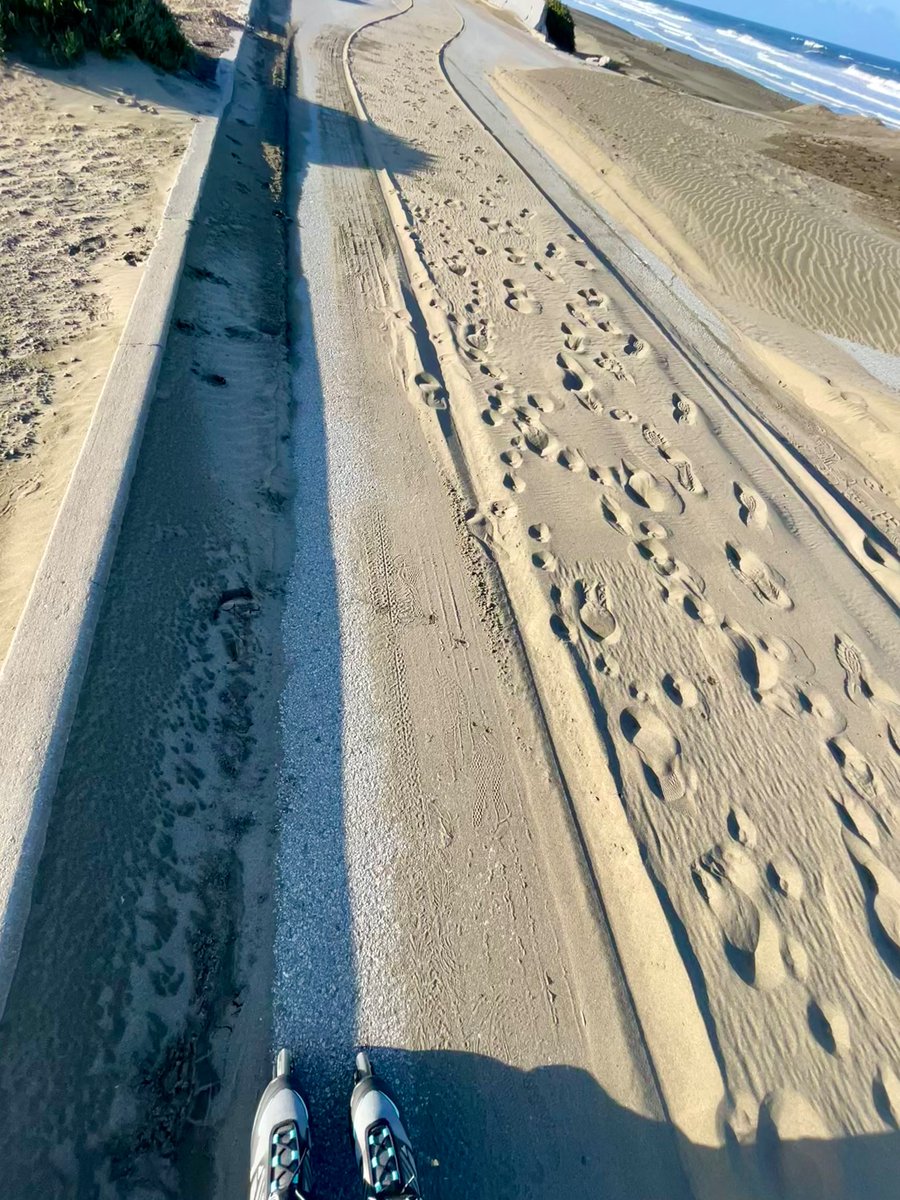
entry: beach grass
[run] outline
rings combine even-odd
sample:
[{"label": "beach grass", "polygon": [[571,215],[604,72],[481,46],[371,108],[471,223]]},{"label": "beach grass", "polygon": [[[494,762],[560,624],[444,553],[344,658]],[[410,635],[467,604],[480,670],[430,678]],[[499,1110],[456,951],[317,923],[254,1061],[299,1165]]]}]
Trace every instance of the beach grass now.
[{"label": "beach grass", "polygon": [[131,52],[148,62],[168,70],[176,70],[185,64],[188,54],[188,44],[171,12],[161,0],[6,0],[0,8],[0,53],[15,47],[34,49],[60,64],[70,63],[81,57],[86,50],[97,50],[110,58]]},{"label": "beach grass", "polygon": [[570,53],[575,53],[575,34],[574,23],[570,10],[558,0],[549,0],[546,7],[545,16],[545,28],[548,39],[559,48]]}]

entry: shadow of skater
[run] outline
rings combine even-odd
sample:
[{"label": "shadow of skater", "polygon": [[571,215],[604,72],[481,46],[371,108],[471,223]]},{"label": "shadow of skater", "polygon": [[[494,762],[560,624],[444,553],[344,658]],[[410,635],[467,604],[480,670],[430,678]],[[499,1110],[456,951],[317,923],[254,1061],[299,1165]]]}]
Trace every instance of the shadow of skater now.
[{"label": "shadow of skater", "polygon": [[[719,1149],[684,1145],[668,1123],[650,1119],[620,1106],[583,1068],[554,1064],[523,1071],[487,1056],[457,1051],[411,1051],[376,1047],[371,1054],[377,1070],[397,1097],[416,1152],[422,1188],[427,1200],[524,1200],[552,1195],[580,1198],[648,1200],[837,1200],[856,1196],[884,1200],[898,1196],[897,1172],[900,1137],[896,1131],[831,1139],[804,1134],[804,1101],[786,1090],[765,1099],[755,1116],[755,1133],[741,1145],[726,1126],[726,1145]],[[354,1166],[349,1143],[340,1163],[314,1161],[320,1194],[353,1196]]]}]

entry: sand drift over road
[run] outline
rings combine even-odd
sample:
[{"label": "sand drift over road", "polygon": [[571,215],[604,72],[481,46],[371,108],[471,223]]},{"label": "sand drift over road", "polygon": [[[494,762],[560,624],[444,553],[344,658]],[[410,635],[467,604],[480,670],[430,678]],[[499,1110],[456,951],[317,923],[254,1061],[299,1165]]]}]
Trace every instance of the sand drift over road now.
[{"label": "sand drift over road", "polygon": [[353,1047],[364,1043],[402,1101],[429,1200],[545,1200],[546,1196],[707,1200],[892,1200],[900,1123],[900,858],[896,830],[900,777],[899,514],[875,476],[762,369],[724,314],[563,169],[490,84],[495,73],[559,67],[560,56],[531,33],[466,0],[262,3],[246,32],[188,251],[169,340],[58,789],[21,956],[0,1031],[0,1153],[10,1200],[32,1200],[37,1162],[53,1200],[229,1200],[244,1193],[252,1112],[277,1046],[287,1045],[312,1114],[317,1194],[345,1200],[359,1193],[346,1128]]},{"label": "sand drift over road", "polygon": [[[738,1167],[747,1188],[756,1173],[776,1169],[803,1195],[803,1172],[816,1171],[824,1195],[862,1194],[877,1183],[876,1157],[859,1166],[864,1142],[836,1145],[807,1163],[802,1140],[836,1138],[850,1127],[874,1135],[885,1128],[884,1078],[893,1079],[898,936],[892,907],[900,858],[890,829],[898,766],[896,665],[888,655],[896,613],[810,515],[803,493],[788,489],[766,442],[704,383],[698,365],[552,208],[448,87],[438,55],[460,26],[449,5],[420,2],[408,13],[359,36],[350,63],[372,121],[409,145],[443,150],[425,170],[395,173],[399,238],[440,358],[452,417],[480,503],[469,524],[501,569],[583,829],[595,828],[597,793],[618,798],[631,834],[620,853],[642,863],[670,925],[653,955],[679,953],[693,980],[693,1000],[725,1085],[724,1119],[738,1144],[761,1147]],[[696,1121],[704,1096],[662,1063],[659,1076],[670,1112]],[[598,875],[615,933],[618,906],[628,903],[613,875]],[[872,546],[883,559],[885,596],[896,595],[896,557]],[[618,939],[626,977],[647,949]],[[782,1139],[781,1160],[762,1154],[763,1129]],[[636,985],[632,991],[653,1053],[655,1036]]]}]

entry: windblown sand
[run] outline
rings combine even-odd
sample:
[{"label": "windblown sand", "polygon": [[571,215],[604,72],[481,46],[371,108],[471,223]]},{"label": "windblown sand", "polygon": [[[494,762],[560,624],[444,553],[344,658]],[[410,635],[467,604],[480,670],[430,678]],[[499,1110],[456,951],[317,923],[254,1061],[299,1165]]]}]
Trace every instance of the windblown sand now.
[{"label": "windblown sand", "polygon": [[[821,109],[750,111],[688,94],[683,79],[648,80],[608,69],[563,69],[495,74],[497,90],[559,165],[655,256],[694,286],[774,381],[805,406],[860,459],[869,475],[896,497],[900,492],[900,406],[889,385],[900,386],[900,362],[888,358],[900,348],[900,240],[896,234],[900,189],[900,135],[869,121],[842,118]],[[696,63],[697,92],[707,92],[708,67]],[[868,357],[879,377],[862,368],[862,346],[878,352]],[[731,103],[758,102],[739,85]],[[720,71],[714,75],[718,96],[724,98]]]},{"label": "windblown sand", "polygon": [[[895,607],[900,598],[900,560],[889,538],[864,533],[835,497],[740,405],[709,385],[704,361],[673,339],[465,109],[442,73],[439,51],[461,33],[455,7],[433,0],[373,29],[356,42],[350,64],[393,175],[395,226],[444,377],[417,377],[423,406],[448,406],[478,501],[469,524],[502,573],[670,1115],[697,1151],[725,1142],[733,1151],[716,1182],[705,1175],[714,1156],[688,1153],[698,1196],[847,1197],[892,1194],[876,1155],[900,1120],[897,978],[900,962],[900,864],[894,796],[900,783],[900,712]],[[764,152],[779,124],[629,79],[580,68],[502,76],[499,93],[568,173],[738,323],[791,338],[809,328],[885,349],[895,344],[900,316],[887,300],[900,263],[897,244],[846,189],[779,164]],[[778,429],[782,394],[775,383],[755,401]],[[458,65],[466,47],[465,32],[450,52]],[[844,454],[822,435],[832,459]]]},{"label": "windblown sand", "polygon": [[211,57],[219,57],[230,45],[233,31],[242,27],[247,10],[247,0],[181,0],[181,3],[170,5],[184,34],[194,48]]},{"label": "windblown sand", "polygon": [[64,71],[37,70],[15,62],[0,66],[0,594],[0,661],[10,640],[127,317],[197,113],[209,110],[212,90],[188,79],[167,77],[133,60],[112,63],[92,55],[84,64]]}]

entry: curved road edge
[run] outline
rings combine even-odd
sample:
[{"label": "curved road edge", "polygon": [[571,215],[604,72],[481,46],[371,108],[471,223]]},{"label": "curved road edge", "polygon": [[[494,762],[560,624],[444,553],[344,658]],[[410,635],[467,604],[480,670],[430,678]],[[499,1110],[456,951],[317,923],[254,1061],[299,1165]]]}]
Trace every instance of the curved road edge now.
[{"label": "curved road edge", "polygon": [[[719,1109],[724,1099],[724,1082],[684,965],[675,945],[611,778],[603,781],[586,778],[573,755],[560,754],[552,712],[541,703],[550,739],[557,752],[559,766],[596,887],[596,897],[624,976],[664,1108],[678,1135],[683,1160],[698,1198],[722,1195],[722,1180],[704,1164],[702,1148],[720,1145]],[[412,0],[401,10],[363,23],[348,36],[342,55],[347,84],[360,122],[369,161],[378,179],[402,258],[416,293],[429,286],[428,274],[404,229],[407,224],[404,203],[371,133],[371,118],[351,72],[353,42],[365,29],[407,14],[414,4]],[[455,340],[439,306],[420,306],[450,395],[465,396],[474,412],[469,380],[451,348]],[[649,925],[660,930],[654,943],[668,950],[657,958],[643,954],[641,931]],[[500,567],[513,612],[523,612],[516,602],[517,585]],[[448,87],[480,125],[484,125],[444,71]],[[508,155],[515,169],[523,169],[496,131],[485,129]],[[462,33],[466,22],[457,9],[461,24],[440,53]],[[545,693],[539,671],[534,680],[539,698]],[[596,802],[602,803],[603,819],[597,822]],[[523,642],[529,641],[528,629],[522,628]]]}]

